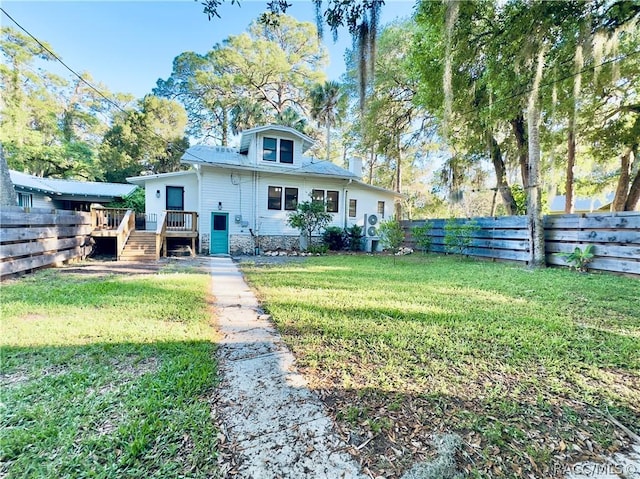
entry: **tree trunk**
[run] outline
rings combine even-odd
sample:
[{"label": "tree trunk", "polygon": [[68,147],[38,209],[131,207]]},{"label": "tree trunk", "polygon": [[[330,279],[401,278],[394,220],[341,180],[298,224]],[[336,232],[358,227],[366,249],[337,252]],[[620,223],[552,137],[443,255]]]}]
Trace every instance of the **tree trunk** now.
[{"label": "tree trunk", "polygon": [[[400,137],[398,134],[396,137],[396,150],[397,154],[396,175],[396,192],[401,193],[402,185],[401,148],[400,150]],[[395,217],[398,222],[402,219],[402,204],[400,200],[396,200],[395,205]]]},{"label": "tree trunk", "polygon": [[327,161],[330,162],[331,141],[330,130],[331,128],[330,123],[331,122],[327,122],[326,128],[327,142]]},{"label": "tree trunk", "polygon": [[[514,198],[506,178],[506,169],[499,144],[491,132],[487,130],[486,135],[488,143],[488,147],[495,171],[497,180],[496,187],[500,193],[508,214],[509,216],[517,214],[517,206]],[[492,217],[493,215],[493,206],[492,208]]]},{"label": "tree trunk", "polygon": [[573,188],[576,145],[575,126],[575,119],[573,115],[569,119],[568,145],[566,177],[565,190],[565,213],[570,214],[574,213],[574,192]]},{"label": "tree trunk", "polygon": [[2,145],[0,143],[0,185],[1,189],[0,194],[0,206],[17,206],[17,196],[12,182],[10,177],[8,164],[5,157]]},{"label": "tree trunk", "polygon": [[528,174],[528,165],[529,161],[528,152],[528,142],[525,129],[525,124],[523,115],[519,114],[515,119],[511,120],[511,123],[515,138],[518,152],[518,157],[521,173],[523,187],[526,189],[529,183]]},{"label": "tree trunk", "polygon": [[[638,168],[633,181],[630,188],[625,205],[625,211],[635,211],[638,207],[640,200],[640,168]],[[636,157],[636,161],[640,161],[637,159]],[[635,155],[637,158],[637,154]]]},{"label": "tree trunk", "polygon": [[222,123],[221,127],[222,131],[222,146],[228,146],[228,141],[229,119],[229,115],[227,107],[223,107],[222,116]]},{"label": "tree trunk", "polygon": [[631,161],[632,149],[630,148],[621,156],[621,168],[614,199],[611,206],[611,211],[624,211],[628,196],[631,172],[630,170],[632,162]]},{"label": "tree trunk", "polygon": [[539,132],[541,116],[539,102],[539,89],[544,63],[544,50],[540,50],[538,54],[536,73],[529,97],[527,112],[527,119],[528,149],[529,163],[527,172],[528,180],[527,213],[529,221],[530,241],[530,267],[539,268],[546,266],[544,228],[541,210],[540,167],[540,141]]},{"label": "tree trunk", "polygon": [[370,152],[369,173],[369,179],[368,184],[372,185],[373,176],[375,161],[376,159],[374,149],[373,151],[373,147]]}]

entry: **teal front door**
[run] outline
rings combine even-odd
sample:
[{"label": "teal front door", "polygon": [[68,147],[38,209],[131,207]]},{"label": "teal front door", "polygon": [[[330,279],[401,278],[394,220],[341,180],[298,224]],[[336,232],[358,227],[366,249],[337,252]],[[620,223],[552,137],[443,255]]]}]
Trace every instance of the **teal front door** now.
[{"label": "teal front door", "polygon": [[229,254],[228,224],[228,213],[212,213],[211,222],[211,231],[210,254]]}]

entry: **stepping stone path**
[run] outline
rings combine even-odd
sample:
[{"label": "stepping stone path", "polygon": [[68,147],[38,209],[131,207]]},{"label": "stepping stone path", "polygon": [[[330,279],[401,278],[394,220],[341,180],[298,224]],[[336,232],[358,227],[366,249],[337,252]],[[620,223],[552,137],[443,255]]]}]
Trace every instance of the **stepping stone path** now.
[{"label": "stepping stone path", "polygon": [[261,314],[257,300],[245,282],[237,267],[229,257],[215,257],[210,260],[213,279],[212,291],[215,296],[220,334],[218,357],[221,382],[218,388],[216,408],[224,438],[223,447],[233,449],[237,465],[221,464],[223,472],[232,477],[258,479],[290,478],[365,479],[352,457],[346,452],[347,446],[336,433],[333,422],[326,412],[321,402],[307,387],[305,380],[296,370],[293,356],[281,339],[267,315]]}]

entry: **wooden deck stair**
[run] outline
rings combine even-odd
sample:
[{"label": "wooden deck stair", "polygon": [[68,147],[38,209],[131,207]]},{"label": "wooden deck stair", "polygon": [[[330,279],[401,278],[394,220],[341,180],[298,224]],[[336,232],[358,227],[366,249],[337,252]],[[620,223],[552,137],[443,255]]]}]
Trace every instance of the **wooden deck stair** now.
[{"label": "wooden deck stair", "polygon": [[156,258],[156,235],[154,232],[138,231],[132,231],[126,243],[119,260],[124,261],[155,260]]}]

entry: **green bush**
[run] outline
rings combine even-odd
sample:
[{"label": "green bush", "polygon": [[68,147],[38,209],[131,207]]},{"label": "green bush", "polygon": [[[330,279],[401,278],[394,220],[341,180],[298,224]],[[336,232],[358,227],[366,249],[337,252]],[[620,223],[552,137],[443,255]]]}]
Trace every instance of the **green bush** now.
[{"label": "green bush", "polygon": [[431,246],[432,242],[431,232],[432,228],[432,224],[425,222],[424,225],[412,227],[412,234],[415,241],[417,247],[424,253],[428,252]]},{"label": "green bush", "polygon": [[307,252],[313,254],[326,254],[328,251],[328,246],[325,244],[320,244],[318,245],[311,245],[307,248]]},{"label": "green bush", "polygon": [[398,221],[394,220],[390,220],[381,223],[379,231],[383,247],[389,250],[394,254],[398,252],[404,241],[405,237],[404,230]]},{"label": "green bush", "polygon": [[342,250],[345,246],[345,233],[343,229],[339,227],[335,226],[330,226],[325,229],[322,236],[323,243],[327,246],[329,250],[333,251],[337,251]]},{"label": "green bush", "polygon": [[475,220],[464,221],[459,219],[451,218],[445,222],[444,228],[445,234],[444,242],[447,251],[459,254],[465,254],[472,242],[474,234],[479,228]]},{"label": "green bush", "polygon": [[136,188],[132,193],[124,197],[120,200],[113,201],[105,206],[108,208],[124,208],[133,210],[137,213],[145,213],[145,190],[142,188]]},{"label": "green bush", "polygon": [[346,234],[349,251],[363,251],[363,236],[362,227],[354,224],[346,229]]}]

